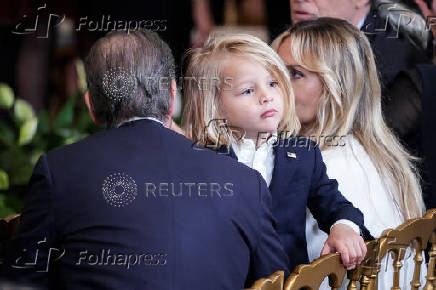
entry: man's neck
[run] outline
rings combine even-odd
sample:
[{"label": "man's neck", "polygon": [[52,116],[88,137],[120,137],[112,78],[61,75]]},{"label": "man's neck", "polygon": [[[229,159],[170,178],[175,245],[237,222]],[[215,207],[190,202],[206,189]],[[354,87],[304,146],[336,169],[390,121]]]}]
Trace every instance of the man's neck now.
[{"label": "man's neck", "polygon": [[350,22],[354,25],[360,29],[359,25],[360,23],[362,27],[366,17],[370,11],[370,4],[367,5],[357,10],[353,18]]}]

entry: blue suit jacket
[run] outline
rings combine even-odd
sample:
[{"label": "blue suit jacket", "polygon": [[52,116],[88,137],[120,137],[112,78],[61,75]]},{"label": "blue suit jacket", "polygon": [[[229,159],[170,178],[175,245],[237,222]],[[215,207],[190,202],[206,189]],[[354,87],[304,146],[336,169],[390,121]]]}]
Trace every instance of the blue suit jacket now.
[{"label": "blue suit jacket", "polygon": [[[320,228],[327,233],[331,232],[330,228],[338,219],[346,219],[352,221],[361,228],[361,234],[365,240],[373,239],[369,232],[364,226],[363,214],[356,208],[339,192],[337,181],[333,179],[329,179],[326,173],[326,167],[322,159],[321,152],[314,142],[304,138],[296,137],[279,141],[274,148],[275,152],[275,163],[271,183],[269,187],[272,197],[272,212],[277,222],[277,230],[289,259],[291,272],[298,264],[309,263],[308,259],[305,230],[306,220],[306,207],[308,207],[318,223]],[[238,159],[233,150],[228,150],[229,156]],[[225,147],[219,150],[224,151]]]},{"label": "blue suit jacket", "polygon": [[287,259],[273,225],[273,218],[269,210],[270,196],[266,184],[258,173],[228,158],[220,156],[209,150],[195,150],[188,139],[165,128],[159,123],[148,120],[139,120],[91,136],[75,144],[57,149],[41,157],[37,164],[31,179],[27,202],[22,215],[19,233],[10,250],[4,268],[6,279],[24,282],[52,289],[240,289],[258,279],[281,269],[288,272]]}]

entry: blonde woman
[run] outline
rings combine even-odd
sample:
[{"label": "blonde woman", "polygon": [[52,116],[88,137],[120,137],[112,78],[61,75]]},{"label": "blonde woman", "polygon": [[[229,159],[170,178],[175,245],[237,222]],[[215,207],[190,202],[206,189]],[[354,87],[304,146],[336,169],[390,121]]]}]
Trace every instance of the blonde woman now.
[{"label": "blonde woman", "polygon": [[[337,181],[328,178],[319,149],[306,139],[286,138],[297,133],[300,126],[295,110],[294,98],[287,70],[277,53],[258,38],[242,34],[233,36],[219,36],[210,38],[202,48],[193,51],[187,68],[185,90],[185,105],[183,115],[183,128],[189,137],[200,145],[222,147],[231,157],[261,173],[269,187],[272,195],[272,212],[277,222],[277,231],[290,261],[290,270],[299,264],[308,263],[305,229],[306,207],[310,208],[321,226],[329,235],[323,246],[323,253],[340,252],[345,266],[350,269],[361,261],[366,251],[359,229],[365,237],[370,237],[363,225],[362,214],[347,201],[337,189]],[[233,130],[223,130],[224,125],[230,126]],[[217,121],[225,118],[226,123]]]},{"label": "blonde woman", "polygon": [[[329,176],[338,180],[340,192],[364,213],[365,225],[373,236],[378,237],[386,228],[394,228],[408,219],[420,217],[424,210],[424,206],[418,177],[413,163],[414,158],[408,154],[385,124],[381,109],[381,91],[372,51],[365,35],[347,21],[331,18],[321,18],[296,24],[283,34],[273,44],[284,61],[288,68],[295,93],[297,114],[302,124],[301,134],[310,138],[316,138],[320,147]],[[308,211],[306,227],[309,258],[313,260],[319,257],[326,234],[320,230],[312,215]],[[380,276],[379,289],[389,289],[392,285],[392,272],[391,261],[384,260]],[[408,289],[410,278],[413,273],[413,262],[409,251],[401,273],[402,289]],[[330,142],[336,138],[339,142]]]}]

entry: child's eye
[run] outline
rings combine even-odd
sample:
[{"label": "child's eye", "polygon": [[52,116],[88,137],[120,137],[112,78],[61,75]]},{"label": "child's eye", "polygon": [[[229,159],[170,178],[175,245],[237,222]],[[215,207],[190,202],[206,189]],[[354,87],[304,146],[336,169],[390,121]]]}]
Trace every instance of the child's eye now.
[{"label": "child's eye", "polygon": [[247,89],[242,92],[243,95],[247,95],[251,94],[254,90],[250,88],[251,89]]},{"label": "child's eye", "polygon": [[299,79],[305,76],[304,75],[302,72],[295,69],[292,69],[291,72],[291,77],[295,79]]},{"label": "child's eye", "polygon": [[273,87],[277,87],[279,85],[277,81],[271,81],[270,83],[269,81],[269,86],[275,88]]}]

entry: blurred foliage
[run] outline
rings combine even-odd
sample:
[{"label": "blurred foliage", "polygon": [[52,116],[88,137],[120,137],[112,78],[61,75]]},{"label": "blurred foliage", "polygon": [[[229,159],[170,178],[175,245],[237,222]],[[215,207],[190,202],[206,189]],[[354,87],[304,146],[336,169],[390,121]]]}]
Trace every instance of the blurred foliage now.
[{"label": "blurred foliage", "polygon": [[15,97],[12,89],[5,84],[0,84],[0,129],[0,218],[22,211],[23,204],[23,196],[35,165],[41,155],[48,151],[57,147],[73,143],[97,131],[99,127],[92,122],[82,98],[85,90],[83,86],[74,94],[68,100],[54,118],[50,118],[47,111],[42,111],[36,116],[34,111],[30,104],[24,100]]}]

